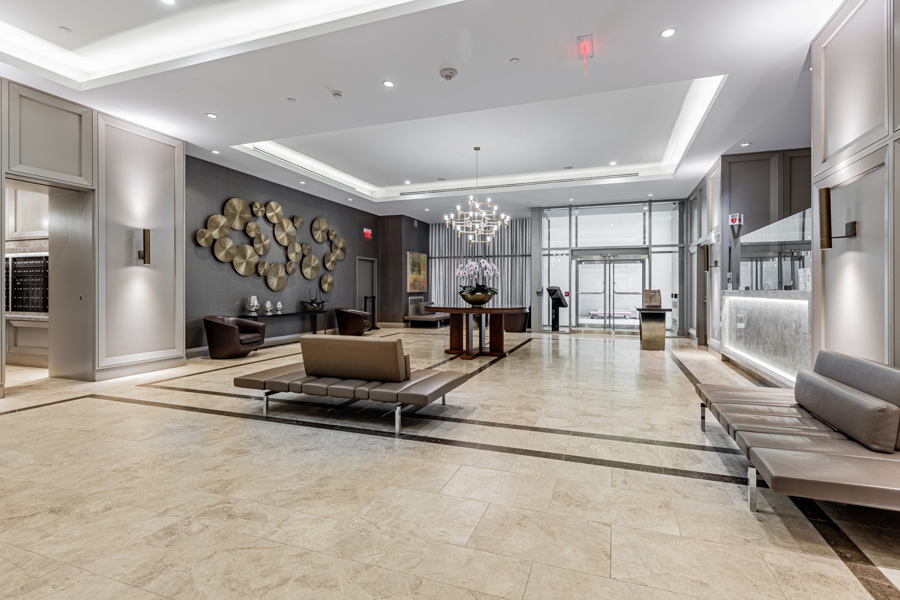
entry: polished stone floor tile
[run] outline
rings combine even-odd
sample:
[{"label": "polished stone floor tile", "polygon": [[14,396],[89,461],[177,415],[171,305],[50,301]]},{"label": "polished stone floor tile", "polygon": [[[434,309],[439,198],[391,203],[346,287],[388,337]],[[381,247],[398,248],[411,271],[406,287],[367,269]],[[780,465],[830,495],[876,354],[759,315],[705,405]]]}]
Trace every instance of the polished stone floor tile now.
[{"label": "polished stone floor tile", "polygon": [[773,572],[778,583],[787,600],[819,600],[832,597],[839,591],[841,600],[868,600],[871,596],[843,563],[836,559],[828,560],[817,560],[804,556],[788,554],[780,554],[765,552],[763,556]]},{"label": "polished stone floor tile", "polygon": [[560,481],[557,484],[549,511],[554,514],[580,518],[613,525],[620,525],[678,535],[679,529],[672,503],[666,496],[623,489],[570,481]]},{"label": "polished stone floor tile", "polygon": [[545,511],[549,508],[556,483],[555,479],[515,473],[504,473],[472,467],[461,467],[440,492],[446,495],[540,511]]},{"label": "polished stone floor tile", "polygon": [[609,526],[573,518],[493,505],[488,508],[468,542],[468,547],[601,576],[609,577]]},{"label": "polished stone floor tile", "polygon": [[693,597],[673,593],[640,585],[631,584],[616,580],[575,572],[541,564],[534,563],[524,598],[524,600],[597,600],[601,599],[630,600],[686,600]]}]

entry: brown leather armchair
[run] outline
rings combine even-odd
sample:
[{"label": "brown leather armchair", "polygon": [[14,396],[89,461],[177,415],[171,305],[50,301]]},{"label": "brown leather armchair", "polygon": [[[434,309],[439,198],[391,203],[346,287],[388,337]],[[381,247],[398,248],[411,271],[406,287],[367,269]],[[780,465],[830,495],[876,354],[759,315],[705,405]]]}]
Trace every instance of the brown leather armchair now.
[{"label": "brown leather armchair", "polygon": [[335,316],[339,335],[352,335],[361,336],[372,327],[372,321],[370,313],[351,309],[341,308],[335,308]]},{"label": "brown leather armchair", "polygon": [[263,344],[265,339],[265,324],[250,320],[223,316],[205,316],[204,322],[210,357],[214,359],[220,359],[237,358],[245,356]]}]

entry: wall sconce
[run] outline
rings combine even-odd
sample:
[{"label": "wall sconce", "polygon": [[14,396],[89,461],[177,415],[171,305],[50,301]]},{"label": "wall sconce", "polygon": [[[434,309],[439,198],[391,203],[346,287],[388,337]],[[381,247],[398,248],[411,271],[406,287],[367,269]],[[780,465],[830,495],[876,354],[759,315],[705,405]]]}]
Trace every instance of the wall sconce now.
[{"label": "wall sconce", "polygon": [[150,265],[150,229],[143,229],[143,249],[138,251],[138,258],[142,260],[144,265]]},{"label": "wall sconce", "polygon": [[845,224],[845,236],[832,236],[831,219],[831,188],[827,187],[819,189],[819,214],[820,236],[820,250],[832,249],[832,239],[852,238],[857,236],[857,221],[852,221]]}]

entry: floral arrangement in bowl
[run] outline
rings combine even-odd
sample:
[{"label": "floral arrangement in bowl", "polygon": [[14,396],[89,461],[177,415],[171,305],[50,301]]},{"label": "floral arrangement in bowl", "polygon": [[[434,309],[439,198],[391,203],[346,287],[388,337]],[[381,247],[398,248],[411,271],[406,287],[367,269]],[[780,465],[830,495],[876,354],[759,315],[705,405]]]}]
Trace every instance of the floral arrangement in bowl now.
[{"label": "floral arrangement in bowl", "polygon": [[320,298],[318,294],[315,299],[313,299],[310,292],[309,296],[309,300],[304,302],[307,311],[312,312],[321,312],[325,311],[325,306],[328,301],[328,299]]},{"label": "floral arrangement in bowl", "polygon": [[498,293],[497,289],[488,285],[488,282],[500,275],[499,269],[493,264],[484,259],[480,259],[480,261],[471,260],[466,263],[459,265],[456,270],[456,277],[464,283],[460,285],[460,293],[469,295],[484,294],[488,294],[493,295]]}]

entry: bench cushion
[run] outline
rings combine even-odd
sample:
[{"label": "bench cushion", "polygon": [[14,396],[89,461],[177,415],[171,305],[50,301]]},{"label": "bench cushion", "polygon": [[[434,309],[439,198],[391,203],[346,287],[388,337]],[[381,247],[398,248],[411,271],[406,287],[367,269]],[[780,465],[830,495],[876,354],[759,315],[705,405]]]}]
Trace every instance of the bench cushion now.
[{"label": "bench cushion", "polygon": [[750,390],[702,390],[700,394],[701,400],[705,402],[729,400],[774,403],[795,403],[794,390],[779,391],[773,388],[758,388]]},{"label": "bench cushion", "polygon": [[402,343],[399,339],[362,338],[355,336],[305,335],[300,338],[306,375],[344,379],[361,379],[369,381],[400,382],[408,378]]},{"label": "bench cushion", "polygon": [[890,510],[900,510],[900,459],[895,455],[879,455],[870,457],[848,456],[763,448],[751,448],[750,459],[760,474],[775,493]]},{"label": "bench cushion", "polygon": [[758,425],[778,428],[778,427],[790,429],[814,429],[832,431],[829,427],[821,421],[813,418],[805,418],[771,415],[756,415],[719,413],[718,419],[720,423],[733,438],[734,432],[739,430],[735,426],[744,425]]},{"label": "bench cushion", "polygon": [[796,434],[800,435],[836,439],[849,439],[845,435],[830,429],[811,429],[804,427],[800,428],[788,427],[783,425],[777,426],[755,423],[736,423],[729,426],[729,434],[734,437],[740,432],[772,433],[782,435],[792,435]]},{"label": "bench cushion", "polygon": [[718,419],[721,413],[736,414],[745,414],[770,415],[796,417],[811,417],[811,414],[801,408],[797,407],[744,404],[732,404],[723,402],[709,403],[710,412]]},{"label": "bench cushion", "polygon": [[283,376],[297,374],[302,377],[305,373],[301,364],[292,364],[253,373],[238,376],[234,378],[233,382],[234,386],[244,388],[262,390],[267,390],[266,382]]},{"label": "bench cushion", "polygon": [[737,432],[735,438],[740,449],[749,457],[749,451],[753,448],[768,448],[830,454],[837,454],[863,456],[872,456],[872,452],[856,442],[845,437],[840,439],[806,435],[800,433],[790,434],[783,434],[748,432]]},{"label": "bench cushion", "polygon": [[305,380],[315,379],[315,377],[307,376],[304,371],[294,371],[296,372],[286,374],[269,379],[266,382],[266,389],[277,393],[289,392],[291,384],[295,383],[302,384]]},{"label": "bench cushion", "polygon": [[404,404],[409,404],[425,406],[446,394],[466,381],[469,376],[465,373],[450,371],[437,371],[432,375],[406,388],[398,393],[398,401]]},{"label": "bench cushion", "polygon": [[895,368],[871,361],[849,356],[834,352],[824,350],[819,352],[813,371],[818,374],[841,383],[892,404],[900,406],[900,369]]},{"label": "bench cushion", "polygon": [[803,371],[798,374],[796,382],[796,395],[798,403],[823,421],[872,450],[877,452],[892,453],[900,444],[897,433],[900,428],[900,407],[817,373]]},{"label": "bench cushion", "polygon": [[398,398],[399,393],[418,382],[429,377],[438,371],[428,370],[421,370],[413,373],[408,380],[400,382],[388,382],[380,385],[369,390],[367,399],[376,401],[393,403],[401,401]]}]

